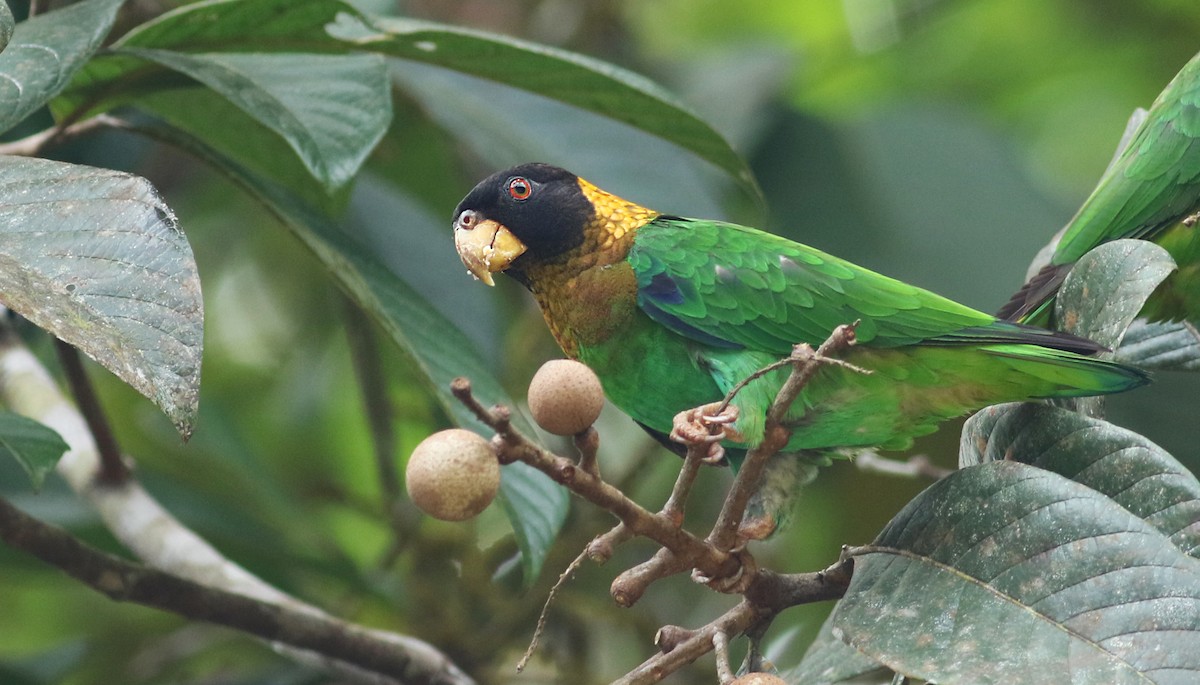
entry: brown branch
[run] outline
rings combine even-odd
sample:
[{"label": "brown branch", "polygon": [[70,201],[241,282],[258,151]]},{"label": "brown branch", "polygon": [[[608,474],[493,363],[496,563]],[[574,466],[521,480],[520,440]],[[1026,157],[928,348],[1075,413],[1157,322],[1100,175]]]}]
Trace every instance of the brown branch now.
[{"label": "brown branch", "polygon": [[661,514],[681,525],[684,519],[686,502],[700,468],[704,464],[709,451],[709,445],[702,443],[696,443],[688,445],[687,453],[673,489],[667,501],[662,508]]},{"label": "brown branch", "polygon": [[714,649],[713,637],[718,633],[723,633],[727,636],[739,635],[761,618],[761,611],[746,601],[742,601],[720,617],[702,628],[693,631],[673,626],[663,627],[656,640],[661,652],[646,661],[620,679],[614,681],[613,685],[646,685],[656,683]]},{"label": "brown branch", "polygon": [[720,685],[728,685],[735,679],[730,665],[729,654],[729,635],[720,629],[713,633],[711,640],[716,660],[716,668],[718,679]]},{"label": "brown branch", "polygon": [[64,341],[55,338],[54,342],[59,359],[65,373],[69,387],[95,441],[100,461],[100,467],[96,475],[97,482],[106,485],[117,485],[125,482],[130,476],[130,470],[124,461],[109,422],[85,369],[79,352],[75,347]]},{"label": "brown branch", "polygon": [[[842,351],[853,345],[856,323],[838,326],[815,352],[806,344],[797,345],[788,359],[793,365],[793,370],[779,391],[767,412],[762,442],[749,451],[730,490],[708,540],[719,549],[729,550],[737,543],[738,531],[749,500],[757,488],[768,459],[783,449],[791,435],[791,429],[786,425],[785,416],[800,392],[824,364],[839,361],[831,359],[831,355]],[[861,373],[867,370],[850,367]]]},{"label": "brown branch", "polygon": [[623,492],[583,469],[570,460],[551,453],[531,441],[511,425],[507,409],[503,407],[485,408],[472,395],[469,379],[457,378],[450,385],[456,397],[480,419],[498,434],[494,442],[502,461],[509,462],[519,460],[538,469],[579,496],[608,511],[618,518],[632,534],[646,537],[673,551],[691,568],[697,568],[710,577],[724,577],[736,573],[739,564],[732,555],[715,548],[679,527],[665,517],[651,513],[626,496]]},{"label": "brown branch", "polygon": [[[96,487],[100,465],[95,440],[82,416],[64,397],[40,361],[25,348],[10,327],[0,322],[0,400],[11,410],[37,420],[59,433],[70,447],[55,468],[69,486],[95,510],[113,536],[149,566],[202,586],[279,606],[285,616],[300,614],[334,620],[322,611],[271,586],[228,559],[167,512],[131,475],[123,484]],[[366,630],[405,654],[410,661],[408,681],[441,682],[446,679],[459,685],[470,685],[473,681],[432,645],[412,637],[378,630]],[[277,642],[271,647],[297,662],[332,673],[346,681],[373,685],[394,684],[402,681],[367,670],[355,664]]]},{"label": "brown branch", "polygon": [[610,587],[610,594],[620,606],[629,607],[636,603],[644,594],[650,585],[656,581],[685,571],[692,567],[682,558],[670,549],[663,547],[651,559],[627,570],[614,579]]},{"label": "brown branch", "polygon": [[739,636],[791,606],[840,598],[848,587],[853,569],[852,555],[860,550],[845,549],[839,561],[823,571],[812,573],[780,574],[764,569],[757,571],[744,596],[744,600],[728,612],[702,628],[691,630],[675,626],[664,626],[654,640],[660,651],[613,685],[648,685],[659,681],[714,649],[714,637],[722,633],[728,637]]},{"label": "brown branch", "polygon": [[614,528],[592,540],[585,550],[589,559],[598,564],[602,564],[611,559],[616,546],[632,538],[634,534],[622,523],[618,523]]},{"label": "brown branch", "polygon": [[72,577],[116,601],[134,603],[175,613],[187,618],[230,627],[275,642],[313,651],[406,683],[434,685],[463,685],[470,682],[447,660],[440,672],[432,673],[416,665],[408,650],[379,633],[324,615],[255,599],[204,585],[155,569],[142,566],[95,549],[58,527],[43,522],[22,512],[6,500],[0,498],[0,540],[62,570]]},{"label": "brown branch", "polygon": [[[531,442],[511,425],[509,410],[502,406],[486,408],[473,396],[469,380],[459,377],[451,383],[452,394],[497,434],[492,441],[503,464],[519,460],[538,469],[574,493],[614,514],[622,523],[591,542],[576,563],[586,555],[601,562],[611,557],[614,546],[636,534],[656,541],[663,547],[649,560],[622,573],[614,580],[609,593],[622,607],[634,604],[654,581],[692,568],[694,578],[720,591],[744,594],[744,600],[724,615],[696,631],[666,626],[655,639],[662,651],[617,682],[628,685],[656,682],[711,650],[719,650],[718,675],[722,683],[731,680],[727,651],[728,640],[756,626],[762,630],[778,612],[792,605],[841,597],[848,585],[852,566],[845,553],[839,563],[818,573],[783,575],[759,569],[752,556],[739,545],[738,531],[751,495],[755,492],[768,459],[785,448],[792,432],[785,419],[791,405],[821,367],[833,363],[863,374],[871,372],[830,356],[853,346],[855,324],[839,326],[817,350],[798,344],[786,360],[764,368],[730,391],[715,418],[707,415],[709,407],[681,413],[671,437],[688,445],[688,452],[673,491],[660,513],[653,515],[601,478],[594,459],[599,440],[593,428],[575,437],[581,456],[578,463],[556,455]],[[763,440],[748,453],[708,539],[700,540],[682,528],[684,506],[700,465],[711,458],[713,442],[729,434],[727,424],[737,416],[728,403],[748,382],[789,364],[793,368],[767,412]]]}]

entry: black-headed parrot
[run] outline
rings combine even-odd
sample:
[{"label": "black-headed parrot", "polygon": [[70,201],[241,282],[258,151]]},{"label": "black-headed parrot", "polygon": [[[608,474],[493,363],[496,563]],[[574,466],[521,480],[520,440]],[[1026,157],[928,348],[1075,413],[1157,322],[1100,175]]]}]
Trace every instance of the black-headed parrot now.
[{"label": "black-headed parrot", "polygon": [[[1101,347],[1086,339],[1002,320],[788,239],[740,225],[662,214],[611,194],[561,168],[532,162],[497,173],[480,182],[454,210],[454,236],[458,253],[471,274],[491,285],[494,273],[504,272],[524,285],[534,296],[552,333],[566,355],[587,364],[598,376],[609,400],[665,443],[678,412],[720,401],[731,388],[757,370],[788,355],[796,343],[821,344],[836,326],[857,321],[857,343],[841,357],[869,374],[836,365],[823,366],[803,390],[786,417],[793,431],[787,452],[828,453],[850,448],[904,448],[943,421],[996,402],[1115,393],[1144,384],[1148,377],[1138,369],[1092,357]],[[766,411],[789,372],[784,368],[757,379],[736,395],[736,438],[725,441],[735,467],[744,450],[762,441]]]}]

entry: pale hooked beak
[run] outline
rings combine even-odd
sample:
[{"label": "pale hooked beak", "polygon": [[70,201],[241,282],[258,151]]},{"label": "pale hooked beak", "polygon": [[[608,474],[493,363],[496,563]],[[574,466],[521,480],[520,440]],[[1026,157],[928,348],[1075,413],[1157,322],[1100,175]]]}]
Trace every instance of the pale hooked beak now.
[{"label": "pale hooked beak", "polygon": [[454,226],[454,237],[456,249],[461,260],[471,274],[489,286],[494,286],[493,273],[504,271],[517,258],[526,251],[527,247],[507,228],[492,220],[481,220],[473,210],[465,210],[457,219]]}]

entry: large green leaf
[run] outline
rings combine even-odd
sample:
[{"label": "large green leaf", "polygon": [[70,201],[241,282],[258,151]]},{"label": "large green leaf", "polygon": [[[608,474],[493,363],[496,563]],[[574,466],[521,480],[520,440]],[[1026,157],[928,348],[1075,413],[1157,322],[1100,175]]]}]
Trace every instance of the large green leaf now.
[{"label": "large green leaf", "polygon": [[1143,436],[1105,421],[1048,405],[1032,403],[1010,403],[986,408],[967,421],[962,434],[960,466],[968,466],[988,461],[1015,460],[1052,471],[1098,491],[1157,528],[1186,553],[1200,557],[1200,480],[1168,453]]},{"label": "large green leaf", "polygon": [[571,52],[495,34],[417,20],[393,18],[377,18],[370,30],[359,21],[343,18],[330,32],[367,49],[410,60],[427,63],[535,93],[630,125],[679,145],[727,172],[755,195],[758,189],[745,162],[719,133],[663,88],[641,76],[607,63]]},{"label": "large green leaf", "polygon": [[170,211],[147,181],[130,174],[39,159],[0,157],[0,301],[38,326],[79,348],[162,408],[185,438],[190,434],[197,410],[202,343],[203,311],[199,279],[190,246]]},{"label": "large green leaf", "polygon": [[15,19],[7,3],[0,3],[0,51],[3,51],[9,44],[13,36],[15,29]]},{"label": "large green leaf", "polygon": [[1155,370],[1200,370],[1200,332],[1192,322],[1149,322],[1137,319],[1129,329],[1116,354],[1116,360]]},{"label": "large green leaf", "polygon": [[[74,117],[110,110],[119,105],[136,105],[206,141],[237,162],[289,185],[294,178],[288,159],[294,154],[328,193],[348,183],[386,130],[391,118],[391,92],[384,61],[380,56],[316,54],[348,51],[351,47],[328,34],[324,27],[336,18],[358,16],[350,5],[332,0],[220,0],[190,5],[157,18],[124,36],[110,52],[93,60],[74,81],[70,89],[50,104],[57,118]],[[281,138],[291,150],[282,155],[276,151],[273,138]]]},{"label": "large green leaf", "polygon": [[[722,202],[730,185],[728,175],[668,141],[612,119],[537,94],[459,72],[400,59],[392,59],[393,78],[401,90],[418,103],[423,113],[492,168],[500,169],[533,160],[557,164],[599,184],[607,190],[665,212],[719,218],[727,211]],[[663,175],[664,167],[673,171]]]},{"label": "large green leaf", "polygon": [[[351,17],[359,16],[352,6],[337,0],[212,0],[187,5],[161,15],[133,29],[114,44],[113,48],[170,50],[178,52],[306,53],[346,51],[346,44],[328,35],[325,28],[340,15]],[[128,55],[109,53],[98,56],[87,64],[71,83],[71,87],[51,104],[55,117],[80,116],[109,110],[144,91],[161,89],[170,81],[163,76],[165,70]]]},{"label": "large green leaf", "polygon": [[1051,684],[1195,683],[1200,675],[1200,563],[1179,551],[1162,533],[1096,491],[1045,470],[1008,460],[961,469],[926,490],[906,506],[856,559],[851,587],[836,609],[835,624],[851,645],[900,672],[936,682]]},{"label": "large green leaf", "polygon": [[[126,49],[121,52],[155,62],[201,82],[267,129],[283,138],[303,162],[312,175],[331,191],[350,181],[384,133],[391,119],[390,85],[384,60],[375,55],[350,55],[218,53],[201,54],[149,49]],[[173,97],[156,99],[152,109],[162,117],[193,132],[217,133],[209,121],[209,107],[180,106]],[[235,134],[245,139],[245,129],[228,128],[217,138],[226,142]],[[240,144],[225,146],[231,154],[243,149]]]},{"label": "large green leaf", "polygon": [[1152,292],[1175,268],[1175,262],[1164,249],[1147,241],[1126,239],[1106,243],[1092,250],[1077,262],[1062,285],[1056,300],[1056,319],[1065,331],[1090,339],[1114,351],[1118,347],[1124,334]]},{"label": "large green leaf", "polygon": [[7,454],[16,460],[29,475],[34,490],[40,490],[46,475],[53,470],[59,459],[69,448],[57,432],[36,421],[12,412],[0,411],[0,455]]},{"label": "large green leaf", "polygon": [[840,631],[834,628],[832,614],[822,626],[799,665],[779,674],[785,681],[797,685],[887,685],[892,682],[893,672],[848,645],[839,638]]},{"label": "large green leaf", "polygon": [[0,56],[0,133],[11,129],[65,88],[74,74],[98,48],[110,29],[123,0],[87,0],[37,17],[21,23],[13,32],[11,11],[2,23],[12,35]]},{"label": "large green leaf", "polygon": [[[327,266],[332,276],[355,301],[368,312],[421,369],[437,399],[457,423],[485,434],[489,431],[450,393],[449,382],[460,375],[471,378],[475,395],[484,403],[516,407],[467,337],[428,304],[427,299],[382,265],[371,253],[293,193],[254,174],[195,139],[190,138],[174,127],[148,127],[142,127],[147,134],[175,143],[208,160],[259,199]],[[503,468],[500,495],[520,547],[526,584],[535,581],[550,547],[565,519],[569,504],[566,491],[542,473],[520,462]],[[537,434],[520,412],[513,412],[513,423],[530,437]]]}]

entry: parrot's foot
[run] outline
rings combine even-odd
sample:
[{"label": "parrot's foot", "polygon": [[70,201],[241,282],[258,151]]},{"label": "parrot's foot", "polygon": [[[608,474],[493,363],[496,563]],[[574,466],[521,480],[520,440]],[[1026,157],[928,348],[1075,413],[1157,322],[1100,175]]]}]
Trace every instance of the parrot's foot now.
[{"label": "parrot's foot", "polygon": [[722,408],[723,403],[717,402],[681,412],[674,417],[670,440],[689,446],[698,445],[708,445],[708,452],[704,459],[705,463],[715,464],[722,463],[724,459],[724,449],[719,443],[724,440],[742,441],[742,435],[731,426],[737,420],[739,413],[736,405],[726,405]]},{"label": "parrot's foot", "polygon": [[743,594],[748,589],[758,570],[758,563],[743,545],[730,551],[739,563],[738,569],[733,575],[719,578],[709,578],[695,569],[692,573],[693,581],[706,585],[716,591],[728,594]]}]

